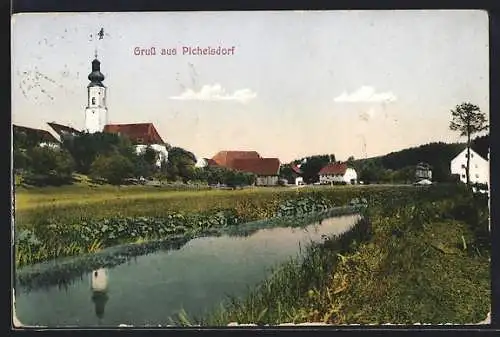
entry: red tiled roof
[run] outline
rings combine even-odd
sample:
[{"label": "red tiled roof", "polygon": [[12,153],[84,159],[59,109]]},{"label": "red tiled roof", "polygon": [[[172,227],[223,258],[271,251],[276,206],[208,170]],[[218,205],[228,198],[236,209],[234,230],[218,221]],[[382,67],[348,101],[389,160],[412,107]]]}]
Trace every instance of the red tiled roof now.
[{"label": "red tiled roof", "polygon": [[260,158],[259,152],[253,151],[221,151],[211,158],[218,165],[230,168],[233,168],[233,163],[235,159],[255,159]]},{"label": "red tiled roof", "polygon": [[19,132],[24,133],[28,136],[34,137],[34,138],[40,142],[46,142],[59,143],[59,141],[49,132],[45,130],[26,127],[15,125],[13,125],[13,132]]},{"label": "red tiled roof", "polygon": [[279,174],[280,163],[279,159],[275,158],[247,158],[243,159],[239,158],[240,159],[234,159],[233,164],[233,169],[241,171],[255,174],[259,176],[274,176]]},{"label": "red tiled roof", "polygon": [[330,163],[324,167],[319,171],[319,175],[344,175],[348,167],[346,163]]},{"label": "red tiled roof", "polygon": [[212,159],[205,159],[207,163],[208,166],[218,166],[217,162],[216,162]]},{"label": "red tiled roof", "polygon": [[81,134],[81,131],[75,129],[71,127],[59,124],[53,122],[51,123],[47,123],[57,134],[61,136],[65,134]]},{"label": "red tiled roof", "polygon": [[149,145],[154,144],[164,144],[163,140],[152,123],[140,123],[136,124],[111,124],[105,125],[103,132],[112,133],[116,133],[129,138],[134,144],[145,144]]}]

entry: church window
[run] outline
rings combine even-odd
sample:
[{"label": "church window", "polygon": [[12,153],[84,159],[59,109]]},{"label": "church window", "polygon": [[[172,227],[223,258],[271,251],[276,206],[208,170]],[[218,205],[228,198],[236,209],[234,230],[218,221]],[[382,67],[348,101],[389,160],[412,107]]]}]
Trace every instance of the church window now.
[{"label": "church window", "polygon": [[95,99],[95,97],[92,97],[92,105],[95,105],[96,104]]}]

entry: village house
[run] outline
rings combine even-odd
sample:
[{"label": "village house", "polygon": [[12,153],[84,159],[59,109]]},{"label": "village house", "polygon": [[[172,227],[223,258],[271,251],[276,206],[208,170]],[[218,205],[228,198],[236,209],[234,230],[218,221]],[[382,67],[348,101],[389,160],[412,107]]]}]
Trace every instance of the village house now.
[{"label": "village house", "polygon": [[428,184],[432,182],[432,170],[430,165],[422,162],[417,164],[415,171],[415,183],[420,184]]},{"label": "village house", "polygon": [[[489,185],[489,161],[480,156],[478,153],[471,149],[470,150],[469,177],[472,184],[476,183]],[[466,183],[467,181],[466,171],[467,159],[467,148],[462,151],[454,158],[451,160],[450,167],[450,171],[452,175],[458,175],[461,182]]]},{"label": "village house", "polygon": [[299,166],[292,163],[290,166],[291,169],[293,173],[293,176],[295,185],[299,186],[300,185],[304,185],[304,183],[302,175],[303,173]]},{"label": "village house", "polygon": [[145,152],[147,147],[149,146],[158,153],[158,157],[156,163],[157,167],[161,167],[161,163],[168,161],[168,151],[166,145],[152,123],[140,123],[136,124],[109,124],[104,126],[103,132],[110,133],[114,133],[129,139],[135,147],[137,155]]},{"label": "village house", "polygon": [[356,169],[349,167],[347,163],[333,162],[323,167],[319,172],[319,180],[320,184],[333,184],[337,183],[356,184],[358,179]]},{"label": "village house", "polygon": [[220,151],[210,159],[206,159],[198,164],[208,166],[218,166],[249,173],[252,173],[256,175],[256,186],[270,186],[277,185],[279,181],[280,162],[278,158],[262,158],[258,152],[254,151]]},{"label": "village house", "polygon": [[23,126],[13,125],[13,130],[14,140],[18,137],[25,137],[25,140],[30,143],[41,147],[58,148],[61,146],[59,140],[48,131],[40,129],[25,127]]},{"label": "village house", "polygon": [[211,158],[211,164],[229,168],[233,168],[234,160],[239,159],[256,159],[261,158],[260,154],[255,151],[221,151]]},{"label": "village house", "polygon": [[278,185],[279,180],[279,176],[280,162],[278,158],[241,158],[233,160],[233,168],[236,170],[249,173],[252,173],[256,175],[256,179],[255,186],[273,186]]}]

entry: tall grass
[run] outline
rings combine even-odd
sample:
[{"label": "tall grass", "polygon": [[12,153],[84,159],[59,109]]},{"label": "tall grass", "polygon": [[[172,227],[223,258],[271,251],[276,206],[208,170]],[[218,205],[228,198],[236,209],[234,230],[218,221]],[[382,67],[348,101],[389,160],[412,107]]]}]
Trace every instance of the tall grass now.
[{"label": "tall grass", "polygon": [[[292,260],[278,268],[269,279],[240,298],[231,298],[201,318],[191,318],[192,324],[215,325],[226,325],[231,322],[275,325],[281,323],[322,322],[334,324],[433,323],[451,323],[464,324],[483,320],[490,308],[490,279],[487,247],[478,246],[477,240],[478,228],[484,227],[484,214],[487,210],[485,200],[477,200],[464,191],[457,191],[453,194],[428,190],[423,194],[383,200],[372,199],[372,204],[364,214],[364,229],[359,226],[340,240],[329,240],[322,244],[310,245],[299,258]],[[184,324],[188,316],[184,314]]]}]

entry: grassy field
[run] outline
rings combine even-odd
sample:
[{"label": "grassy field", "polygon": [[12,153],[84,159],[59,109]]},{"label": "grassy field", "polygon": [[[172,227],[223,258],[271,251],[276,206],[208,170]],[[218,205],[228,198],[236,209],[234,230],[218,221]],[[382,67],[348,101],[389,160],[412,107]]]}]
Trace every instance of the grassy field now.
[{"label": "grassy field", "polygon": [[[374,185],[366,186],[304,187],[298,189],[294,187],[262,187],[239,190],[202,189],[198,190],[173,190],[169,187],[136,186],[138,185],[116,187],[107,185],[93,187],[78,184],[60,187],[28,188],[17,188],[15,198],[15,220],[18,228],[23,228],[47,219],[56,219],[60,221],[73,222],[80,219],[92,219],[120,216],[161,216],[171,211],[184,212],[198,212],[218,208],[246,208],[260,209],[266,204],[289,196],[338,191],[340,196],[347,190],[351,195],[360,192],[371,192],[392,190],[396,187]],[[402,189],[415,189],[413,186],[395,188]]]}]

